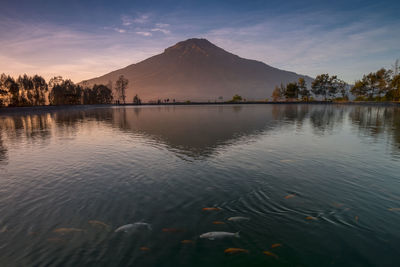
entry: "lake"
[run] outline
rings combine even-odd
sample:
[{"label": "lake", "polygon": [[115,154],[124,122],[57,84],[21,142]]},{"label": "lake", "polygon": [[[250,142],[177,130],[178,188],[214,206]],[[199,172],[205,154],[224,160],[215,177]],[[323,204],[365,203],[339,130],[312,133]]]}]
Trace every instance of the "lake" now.
[{"label": "lake", "polygon": [[[28,114],[0,112],[0,266],[394,266],[399,264],[400,245],[400,108],[383,106],[282,104],[278,105],[239,105],[88,107],[45,110]],[[201,234],[212,231],[239,232],[239,236],[212,240],[200,238]],[[118,227],[136,222],[147,223],[134,225],[129,232],[114,232]],[[223,251],[228,248],[242,248],[248,252],[228,254]],[[235,216],[247,217],[243,220],[227,220]]]}]

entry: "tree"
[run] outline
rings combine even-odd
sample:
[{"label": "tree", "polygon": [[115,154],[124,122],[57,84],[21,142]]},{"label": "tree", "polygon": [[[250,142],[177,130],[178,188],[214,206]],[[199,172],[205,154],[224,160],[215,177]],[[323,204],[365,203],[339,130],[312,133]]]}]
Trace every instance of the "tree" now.
[{"label": "tree", "polygon": [[330,89],[331,85],[331,81],[329,75],[330,74],[321,74],[317,76],[312,83],[311,87],[312,92],[317,96],[321,96],[325,99],[324,100],[328,99],[326,97]]},{"label": "tree", "polygon": [[92,91],[93,89],[93,94],[95,98],[94,104],[111,104],[113,99],[112,92],[112,90],[108,87],[104,85],[94,85]]},{"label": "tree", "polygon": [[237,94],[235,94],[232,99],[231,102],[241,102],[243,100],[241,96]]},{"label": "tree", "polygon": [[63,76],[56,76],[54,77],[49,80],[49,84],[48,85],[49,89],[52,89],[54,86],[62,84],[64,81],[62,77]]},{"label": "tree", "polygon": [[336,75],[332,75],[334,76],[329,77],[328,82],[326,85],[327,87],[327,95],[331,98],[329,99],[333,99],[335,98],[337,93],[338,93],[338,89],[336,85],[336,82],[338,79]]},{"label": "tree", "polygon": [[351,90],[351,93],[359,97],[366,98],[373,100],[376,96],[380,99],[382,95],[386,95],[391,90],[392,78],[392,71],[382,68],[376,72],[372,72],[367,75],[364,75],[362,79],[355,82],[355,84]]},{"label": "tree", "polygon": [[7,103],[8,89],[5,84],[6,79],[7,81],[7,77],[4,73],[0,75],[0,106],[5,106]]},{"label": "tree", "polygon": [[33,83],[32,78],[24,74],[23,76],[19,76],[17,80],[18,85],[20,90],[19,101],[20,105],[25,106],[32,106],[34,102],[33,95]]},{"label": "tree", "polygon": [[348,87],[347,83],[340,79],[335,79],[333,83],[333,84],[336,88],[338,93],[340,93],[343,100],[348,100]]},{"label": "tree", "polygon": [[52,83],[53,86],[49,94],[49,101],[51,105],[74,105],[81,104],[81,99],[83,91],[84,91],[81,86],[77,85],[76,85],[70,80],[64,80],[61,82]]},{"label": "tree", "polygon": [[390,97],[387,98],[391,98],[389,99],[396,101],[400,101],[400,74],[396,74],[392,79],[391,83],[391,87],[392,89],[388,93]]},{"label": "tree", "polygon": [[285,95],[282,92],[281,88],[279,86],[275,86],[275,88],[272,93],[272,97],[273,101],[277,101],[281,99],[283,99],[281,98]]},{"label": "tree", "polygon": [[121,75],[116,82],[115,88],[118,98],[118,99],[122,99],[123,103],[125,104],[126,95],[126,91],[129,81],[122,75]]},{"label": "tree", "polygon": [[286,99],[293,99],[293,98],[297,99],[299,94],[299,87],[297,83],[295,82],[293,83],[289,83],[286,85],[286,89],[285,94]]},{"label": "tree", "polygon": [[360,99],[366,96],[368,92],[368,89],[366,83],[361,80],[357,80],[354,85],[351,89],[350,91],[353,95],[357,97],[357,99]]},{"label": "tree", "polygon": [[48,86],[44,78],[40,76],[36,75],[32,78],[33,87],[33,91],[34,93],[33,97],[34,101],[33,104],[36,105],[45,105],[46,102],[45,97],[45,93],[48,92]]},{"label": "tree", "polygon": [[308,90],[306,83],[303,77],[298,79],[299,95],[301,96],[302,100],[304,100],[308,101],[311,96],[310,90]]},{"label": "tree", "polygon": [[[9,99],[9,106],[19,106],[20,104],[19,91],[19,87],[16,81],[12,77],[8,75],[4,80],[3,83],[3,87],[8,91]],[[4,78],[3,76],[2,79]]]},{"label": "tree", "polygon": [[90,88],[84,88],[83,91],[83,95],[82,100],[84,105],[87,105],[96,104],[94,103],[95,97],[93,93],[93,90]]},{"label": "tree", "polygon": [[133,99],[133,103],[136,105],[141,105],[141,100],[138,96],[137,94],[136,94]]},{"label": "tree", "polygon": [[113,99],[112,93],[111,89],[104,85],[98,85],[94,84],[93,88],[85,88],[83,91],[83,96],[82,98],[83,104],[89,105],[92,104],[111,104]]}]

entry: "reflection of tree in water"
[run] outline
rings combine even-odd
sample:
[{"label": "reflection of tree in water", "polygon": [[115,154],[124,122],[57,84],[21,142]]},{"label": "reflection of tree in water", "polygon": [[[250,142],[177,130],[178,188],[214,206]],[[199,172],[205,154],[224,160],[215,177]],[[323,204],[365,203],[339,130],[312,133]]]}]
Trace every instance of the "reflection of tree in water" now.
[{"label": "reflection of tree in water", "polygon": [[315,134],[322,135],[326,133],[331,134],[333,133],[333,131],[342,126],[344,117],[345,109],[343,106],[331,105],[318,105],[313,107],[310,114],[310,121],[313,128]]},{"label": "reflection of tree in water", "polygon": [[400,148],[400,108],[394,107],[389,107],[377,106],[371,107],[355,106],[349,113],[349,117],[354,126],[358,128],[358,129],[361,134],[371,136],[377,138],[382,135],[386,134],[393,137],[394,145],[398,148]]},{"label": "reflection of tree in water", "polygon": [[43,114],[39,115],[33,115],[17,116],[5,117],[0,120],[0,125],[1,131],[5,134],[8,139],[15,141],[24,138],[28,141],[46,140],[50,133],[51,119],[48,114]]},{"label": "reflection of tree in water", "polygon": [[45,144],[53,137],[74,138],[82,126],[90,131],[93,126],[92,122],[100,123],[107,127],[113,127],[123,132],[143,135],[151,141],[164,143],[168,149],[193,157],[210,155],[219,147],[238,142],[245,137],[248,141],[250,136],[255,136],[282,126],[295,126],[299,129],[303,128],[305,124],[309,125],[315,134],[320,135],[331,134],[342,127],[345,115],[349,114],[350,121],[364,134],[371,136],[378,136],[384,134],[391,135],[398,149],[400,142],[400,109],[392,107],[376,107],[333,105],[283,104],[277,105],[220,106],[178,107],[138,107],[110,108],[71,110],[25,115],[4,116],[0,118],[0,161],[4,161],[7,156],[7,145],[12,142],[18,144],[23,143],[41,142]]},{"label": "reflection of tree in water", "polygon": [[3,164],[7,162],[7,150],[3,143],[1,131],[0,132],[0,164]]},{"label": "reflection of tree in water", "polygon": [[44,145],[50,142],[50,138],[54,135],[61,137],[70,137],[75,135],[77,130],[78,125],[84,121],[92,120],[97,121],[110,121],[112,117],[112,113],[110,109],[105,109],[101,112],[89,109],[84,111],[62,111],[47,113],[42,113],[23,115],[16,115],[4,116],[0,118],[0,161],[6,159],[7,151],[6,144],[36,143],[40,142]]},{"label": "reflection of tree in water", "polygon": [[296,124],[297,127],[300,128],[302,127],[304,120],[307,116],[309,112],[310,108],[310,105],[304,105],[298,104],[300,105],[286,104],[281,104],[277,105],[273,105],[272,108],[272,115],[275,120],[284,121],[288,121]]},{"label": "reflection of tree in water", "polygon": [[309,120],[311,126],[315,134],[320,135],[328,134],[332,134],[334,129],[342,126],[345,112],[345,108],[331,105],[321,105],[299,104],[281,104],[279,105],[273,105],[272,110],[272,114],[274,119],[282,122],[290,122],[290,124],[293,124],[299,129],[303,128],[304,122]]}]

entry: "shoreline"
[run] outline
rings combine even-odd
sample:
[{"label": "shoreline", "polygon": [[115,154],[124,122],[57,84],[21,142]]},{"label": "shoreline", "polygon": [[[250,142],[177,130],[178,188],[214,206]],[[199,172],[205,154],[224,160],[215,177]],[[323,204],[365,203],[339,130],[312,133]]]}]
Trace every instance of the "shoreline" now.
[{"label": "shoreline", "polygon": [[292,101],[278,101],[274,102],[272,101],[268,102],[262,101],[248,101],[246,102],[189,102],[161,103],[143,103],[139,105],[131,103],[121,104],[109,104],[87,105],[64,105],[52,106],[48,105],[44,106],[16,107],[4,107],[0,108],[0,115],[5,114],[30,114],[54,112],[64,110],[73,110],[75,111],[102,108],[116,107],[133,106],[139,107],[142,106],[169,106],[212,105],[254,105],[258,104],[267,105],[283,105],[287,104],[294,105],[292,104],[309,105],[350,105],[373,106],[400,107],[400,102],[380,102],[358,101],[341,102],[319,101],[306,102]]}]

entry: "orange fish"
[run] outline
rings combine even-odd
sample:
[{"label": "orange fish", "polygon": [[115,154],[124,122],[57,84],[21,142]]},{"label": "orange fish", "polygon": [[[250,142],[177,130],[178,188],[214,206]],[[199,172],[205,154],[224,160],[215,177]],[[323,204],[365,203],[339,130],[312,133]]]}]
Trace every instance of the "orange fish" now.
[{"label": "orange fish", "polygon": [[140,250],[143,251],[149,251],[150,249],[150,248],[143,246],[145,247],[140,247]]},{"label": "orange fish", "polygon": [[195,242],[192,240],[182,240],[181,243],[184,244],[192,244]]},{"label": "orange fish", "polygon": [[387,210],[392,211],[400,211],[400,208],[390,208]]},{"label": "orange fish", "polygon": [[54,230],[53,231],[53,232],[63,234],[67,233],[71,233],[84,232],[84,230],[83,229],[71,228],[58,228]]},{"label": "orange fish", "polygon": [[186,230],[174,228],[164,228],[163,227],[162,232],[169,232],[174,233],[179,232],[183,232]]},{"label": "orange fish", "polygon": [[107,229],[110,229],[110,225],[107,224],[103,222],[95,220],[89,220],[88,223],[95,227],[95,226],[99,226]]},{"label": "orange fish", "polygon": [[224,222],[220,221],[214,221],[213,224],[219,225],[226,224]]},{"label": "orange fish", "polygon": [[288,194],[290,195],[285,196],[285,199],[289,199],[294,197],[297,195],[293,194]]},{"label": "orange fish", "polygon": [[204,208],[201,210],[206,211],[219,211],[222,209],[215,207],[206,207],[208,208]]},{"label": "orange fish", "polygon": [[317,220],[317,218],[312,216],[307,216],[306,219],[309,220]]},{"label": "orange fish", "polygon": [[248,253],[249,251],[245,249],[239,248],[228,248],[223,251],[226,253],[233,254],[240,253],[245,252],[243,253]]},{"label": "orange fish", "polygon": [[263,251],[264,254],[275,258],[276,259],[280,258],[275,254],[269,251]]},{"label": "orange fish", "polygon": [[360,217],[356,216],[355,217],[356,222],[358,222],[359,218]]},{"label": "orange fish", "polygon": [[282,244],[280,243],[274,243],[276,244],[272,244],[271,247],[272,248],[274,248],[282,246]]}]

